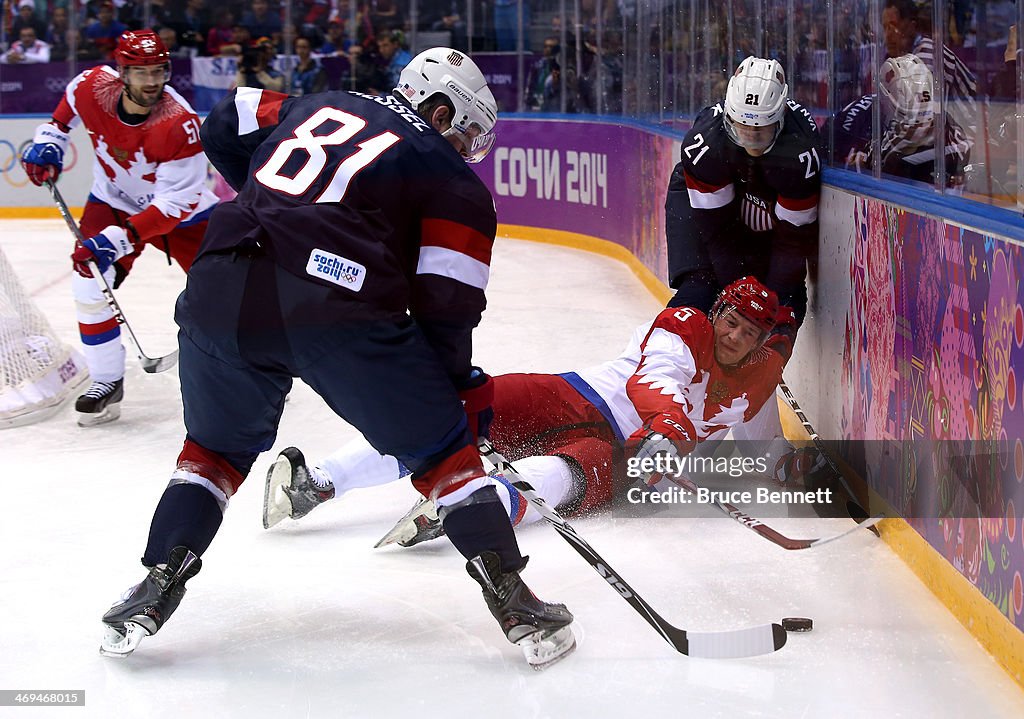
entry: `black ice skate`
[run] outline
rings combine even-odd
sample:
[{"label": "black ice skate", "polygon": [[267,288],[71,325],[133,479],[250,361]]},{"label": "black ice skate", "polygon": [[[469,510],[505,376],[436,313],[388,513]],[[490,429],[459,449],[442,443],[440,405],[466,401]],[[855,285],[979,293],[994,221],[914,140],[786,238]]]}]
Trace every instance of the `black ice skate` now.
[{"label": "black ice skate", "polygon": [[144,637],[155,634],[175,611],[186,591],[185,583],[201,569],[202,560],[184,546],[172,548],[166,567],[154,567],[142,582],[126,591],[120,600],[105,613],[102,620],[106,626],[100,649],[102,656],[125,657],[133,652]]},{"label": "black ice skate", "polygon": [[287,517],[296,520],[304,516],[317,506],[335,497],[335,489],[333,485],[326,489],[320,489],[312,481],[302,452],[293,446],[283,450],[268,471],[265,488],[263,515],[263,527],[269,529]]},{"label": "black ice skate", "polygon": [[538,599],[521,579],[518,571],[502,572],[498,555],[492,552],[484,552],[467,563],[467,571],[481,586],[486,604],[511,642],[521,647],[528,662],[534,669],[541,670],[569,654],[576,646],[575,637],[570,626],[574,617],[563,604],[549,603]]},{"label": "black ice skate", "polygon": [[93,381],[87,391],[77,398],[75,408],[78,415],[77,425],[85,427],[98,425],[113,421],[120,417],[120,403],[123,398],[123,378],[112,382]]},{"label": "black ice skate", "polygon": [[438,516],[434,503],[426,498],[421,498],[406,515],[401,518],[387,534],[375,544],[373,548],[379,548],[396,542],[402,547],[410,547],[425,541],[432,540],[445,535],[444,527]]}]

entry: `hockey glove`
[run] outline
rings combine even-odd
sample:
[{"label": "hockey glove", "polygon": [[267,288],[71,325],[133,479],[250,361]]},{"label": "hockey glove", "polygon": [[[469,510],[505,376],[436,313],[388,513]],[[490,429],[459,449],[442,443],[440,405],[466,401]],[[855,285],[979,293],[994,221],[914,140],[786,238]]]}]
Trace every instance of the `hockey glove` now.
[{"label": "hockey glove", "polygon": [[459,396],[467,416],[469,428],[475,438],[489,438],[489,429],[494,416],[492,405],[494,398],[494,384],[492,378],[479,368],[473,367],[468,379],[460,385]]},{"label": "hockey glove", "polygon": [[47,180],[56,182],[62,170],[64,155],[69,142],[69,135],[51,123],[44,123],[37,128],[33,140],[33,144],[26,149],[21,158],[22,165],[29,179],[37,186],[42,186]]},{"label": "hockey glove", "polygon": [[641,428],[631,435],[630,441],[636,443],[636,449],[633,455],[632,465],[637,468],[639,479],[649,485],[656,484],[661,478],[661,472],[649,468],[655,466],[667,467],[666,458],[677,459],[690,453],[696,445],[695,432],[691,422],[684,415],[674,416],[668,413],[663,413],[651,419]]},{"label": "hockey glove", "polygon": [[765,342],[765,346],[774,350],[782,356],[784,363],[788,363],[792,353],[798,329],[794,311],[786,305],[780,305],[776,317],[776,323]]},{"label": "hockey glove", "polygon": [[100,233],[92,238],[76,243],[75,248],[71,256],[75,271],[84,277],[93,277],[92,273],[88,265],[90,261],[95,262],[101,274],[105,273],[115,261],[133,252],[134,248],[124,229],[116,226],[109,226]]},{"label": "hockey glove", "polygon": [[810,480],[826,467],[826,460],[823,454],[814,448],[796,448],[781,456],[775,465],[774,477],[779,483],[786,484],[802,483],[810,487]]}]

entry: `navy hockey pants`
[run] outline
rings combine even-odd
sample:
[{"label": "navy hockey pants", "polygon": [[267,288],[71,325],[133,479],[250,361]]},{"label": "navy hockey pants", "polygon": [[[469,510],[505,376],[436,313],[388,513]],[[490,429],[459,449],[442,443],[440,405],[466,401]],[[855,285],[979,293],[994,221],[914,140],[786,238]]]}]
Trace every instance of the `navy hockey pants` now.
[{"label": "navy hockey pants", "polygon": [[[406,315],[366,318],[366,309],[352,302],[353,314],[364,318],[341,319],[336,292],[291,275],[263,256],[235,256],[229,253],[204,255],[191,269],[187,288],[178,301],[175,320],[179,323],[180,371],[185,424],[189,439],[221,455],[245,477],[257,455],[273,446],[286,398],[294,377],[300,378],[325,400],[334,412],[360,430],[377,451],[395,456],[414,472],[424,471],[463,444],[470,444],[465,415],[452,382],[414,321]],[[309,432],[331,433],[331,426],[310,426]]]}]

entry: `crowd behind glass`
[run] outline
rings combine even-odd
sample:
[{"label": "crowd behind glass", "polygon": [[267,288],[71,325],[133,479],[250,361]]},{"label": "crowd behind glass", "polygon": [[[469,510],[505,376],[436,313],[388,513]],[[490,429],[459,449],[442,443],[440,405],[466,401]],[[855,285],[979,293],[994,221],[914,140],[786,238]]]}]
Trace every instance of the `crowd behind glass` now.
[{"label": "crowd behind glass", "polygon": [[[3,0],[2,63],[98,61],[108,59],[122,30],[153,26],[176,57],[236,56],[239,83],[299,94],[337,87],[378,93],[389,90],[412,55],[429,46],[446,45],[472,53],[501,53],[513,58],[517,102],[502,111],[568,113],[625,116],[680,129],[704,106],[718,102],[735,67],[748,55],[778,59],[786,72],[791,98],[809,110],[821,126],[833,165],[1005,207],[1020,207],[1024,200],[1016,170],[1024,161],[1024,123],[1016,110],[1024,85],[1017,67],[1017,27],[1024,10],[1011,0],[980,1],[851,0],[843,5],[816,0],[490,0],[248,0],[236,3],[206,0]],[[935,137],[945,138],[936,163]]]}]

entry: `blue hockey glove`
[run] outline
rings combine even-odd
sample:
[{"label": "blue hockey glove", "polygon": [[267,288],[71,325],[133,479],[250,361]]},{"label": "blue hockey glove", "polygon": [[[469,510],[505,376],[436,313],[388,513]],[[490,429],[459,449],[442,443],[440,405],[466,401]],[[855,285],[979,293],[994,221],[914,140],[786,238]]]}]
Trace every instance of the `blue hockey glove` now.
[{"label": "blue hockey glove", "polygon": [[116,226],[109,226],[100,233],[92,238],[76,243],[75,248],[71,256],[75,271],[83,277],[93,277],[87,262],[95,262],[101,274],[106,272],[115,261],[133,252],[134,248],[124,229]]},{"label": "blue hockey glove", "polygon": [[29,178],[36,186],[40,186],[49,180],[55,183],[62,170],[64,155],[69,142],[69,135],[50,123],[44,123],[37,128],[33,140],[33,144],[24,151],[21,160],[24,169]]}]

